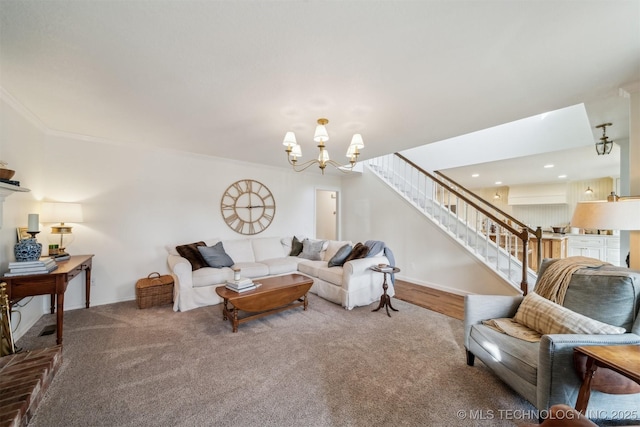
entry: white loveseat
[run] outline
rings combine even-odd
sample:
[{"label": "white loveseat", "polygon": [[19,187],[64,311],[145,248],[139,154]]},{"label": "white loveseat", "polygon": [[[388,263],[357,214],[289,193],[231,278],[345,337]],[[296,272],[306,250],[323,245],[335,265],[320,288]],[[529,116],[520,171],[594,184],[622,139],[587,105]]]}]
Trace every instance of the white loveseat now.
[{"label": "white loveseat", "polygon": [[[179,254],[175,246],[168,246],[168,266],[174,278],[174,311],[185,311],[200,307],[218,304],[222,301],[215,291],[216,287],[225,285],[226,281],[233,279],[233,268],[241,268],[241,276],[256,279],[293,273],[301,273],[314,279],[310,292],[349,309],[358,306],[365,306],[379,300],[382,293],[383,274],[372,271],[370,267],[379,264],[390,264],[383,251],[364,258],[347,261],[343,266],[328,267],[328,262],[343,245],[352,243],[345,241],[326,241],[320,254],[321,260],[312,260],[288,255],[291,251],[292,237],[266,237],[260,238],[231,239],[227,240],[213,239],[202,241],[209,247],[221,241],[225,251],[235,263],[232,268],[226,267],[218,268],[204,267],[193,270],[190,262]],[[388,295],[394,296],[394,288],[388,279]]]}]

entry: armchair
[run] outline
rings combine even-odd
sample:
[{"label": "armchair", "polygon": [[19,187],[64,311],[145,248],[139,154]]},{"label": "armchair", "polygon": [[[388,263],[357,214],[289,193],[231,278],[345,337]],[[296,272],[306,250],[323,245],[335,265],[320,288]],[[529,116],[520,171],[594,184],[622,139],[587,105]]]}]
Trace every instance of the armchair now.
[{"label": "armchair", "polygon": [[[597,269],[582,268],[573,274],[563,303],[564,307],[595,320],[624,328],[626,333],[616,335],[554,334],[543,335],[539,342],[528,342],[499,332],[483,324],[482,320],[515,316],[523,296],[468,295],[465,299],[464,333],[467,364],[472,367],[476,356],[501,379],[540,410],[549,410],[553,405],[562,404],[574,405],[582,382],[574,367],[573,348],[588,345],[640,344],[640,272],[613,266],[605,266]],[[607,419],[616,418],[616,414],[624,410],[635,411],[640,407],[640,393],[616,395],[593,391],[586,414],[592,418]],[[539,275],[556,260],[544,259]]]}]

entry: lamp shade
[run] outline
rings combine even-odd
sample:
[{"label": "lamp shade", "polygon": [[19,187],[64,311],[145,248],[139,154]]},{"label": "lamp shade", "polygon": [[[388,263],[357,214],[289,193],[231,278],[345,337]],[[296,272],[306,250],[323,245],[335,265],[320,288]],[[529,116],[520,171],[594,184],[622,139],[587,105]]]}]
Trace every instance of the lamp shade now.
[{"label": "lamp shade", "polygon": [[83,222],[82,204],[74,203],[59,203],[45,202],[42,206],[42,216],[41,221],[44,223],[79,223]]},{"label": "lamp shade", "polygon": [[292,146],[292,150],[290,154],[290,156],[297,159],[297,158],[302,156],[301,147],[301,146],[297,144]]},{"label": "lamp shade", "polygon": [[314,140],[315,142],[319,142],[323,141],[324,142],[328,141],[329,139],[328,133],[325,126],[323,125],[318,125],[316,128],[314,136]]},{"label": "lamp shade", "polygon": [[361,134],[354,134],[351,141],[350,146],[351,147],[356,147],[359,149],[365,148],[364,147],[364,143]]},{"label": "lamp shade", "polygon": [[293,147],[297,145],[297,141],[294,132],[289,131],[288,133],[287,131],[283,141],[283,145]]},{"label": "lamp shade", "polygon": [[326,162],[330,160],[329,154],[327,150],[322,150],[319,155],[318,157],[318,161],[322,163]]},{"label": "lamp shade", "polygon": [[351,145],[348,148],[346,155],[346,157],[350,158],[355,156],[356,151],[356,147],[355,147]]},{"label": "lamp shade", "polygon": [[571,221],[571,226],[588,229],[636,230],[640,230],[640,199],[621,199],[614,202],[602,201],[592,201],[578,202]]}]

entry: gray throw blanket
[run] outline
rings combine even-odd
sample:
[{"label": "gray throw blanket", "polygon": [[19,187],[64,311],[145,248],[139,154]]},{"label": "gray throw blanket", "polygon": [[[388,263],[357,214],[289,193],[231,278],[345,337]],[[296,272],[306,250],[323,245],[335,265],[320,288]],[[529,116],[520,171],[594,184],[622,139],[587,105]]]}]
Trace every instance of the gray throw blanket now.
[{"label": "gray throw blanket", "polygon": [[[383,251],[384,255],[388,260],[391,266],[395,266],[395,258],[390,248],[382,241],[373,240],[369,240],[365,242],[365,246],[369,247],[369,252],[367,257],[372,257]],[[392,284],[395,283],[394,273],[390,274]]]}]

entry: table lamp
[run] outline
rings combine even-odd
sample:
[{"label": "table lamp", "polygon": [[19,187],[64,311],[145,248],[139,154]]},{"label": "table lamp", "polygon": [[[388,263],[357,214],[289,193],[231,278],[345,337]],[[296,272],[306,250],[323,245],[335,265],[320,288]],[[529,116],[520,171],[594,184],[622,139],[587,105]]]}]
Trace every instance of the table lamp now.
[{"label": "table lamp", "polygon": [[82,206],[77,203],[62,203],[44,202],[42,206],[42,222],[47,223],[59,223],[59,225],[51,226],[51,233],[50,242],[58,244],[58,248],[57,257],[68,256],[64,249],[75,239],[72,233],[72,227],[65,223],[79,223],[83,222]]},{"label": "table lamp", "polygon": [[[640,229],[640,197],[620,197],[612,193],[607,200],[578,202],[571,221],[571,226],[587,229],[599,229],[636,231]],[[632,268],[640,268],[640,266],[635,266]]]}]

